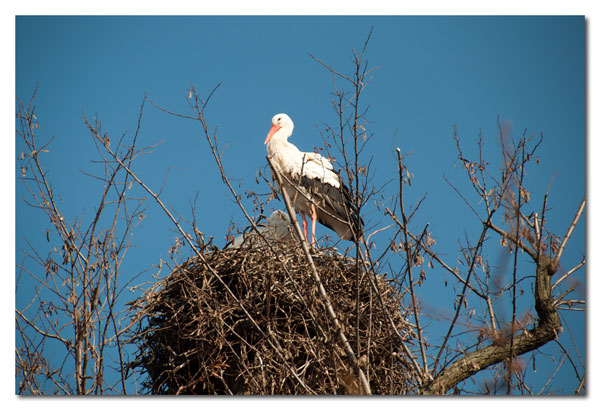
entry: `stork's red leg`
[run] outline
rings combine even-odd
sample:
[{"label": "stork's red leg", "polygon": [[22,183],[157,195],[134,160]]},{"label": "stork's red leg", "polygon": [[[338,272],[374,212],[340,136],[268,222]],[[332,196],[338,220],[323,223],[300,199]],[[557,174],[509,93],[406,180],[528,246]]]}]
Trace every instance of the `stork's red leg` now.
[{"label": "stork's red leg", "polygon": [[308,225],[305,214],[303,211],[300,211],[300,213],[302,217],[302,222],[304,234],[304,237],[307,243],[308,243],[307,230],[307,225]]},{"label": "stork's red leg", "polygon": [[315,244],[315,231],[317,219],[317,215],[316,208],[314,204],[312,204],[311,207],[312,232],[312,242],[311,242],[314,247]]}]

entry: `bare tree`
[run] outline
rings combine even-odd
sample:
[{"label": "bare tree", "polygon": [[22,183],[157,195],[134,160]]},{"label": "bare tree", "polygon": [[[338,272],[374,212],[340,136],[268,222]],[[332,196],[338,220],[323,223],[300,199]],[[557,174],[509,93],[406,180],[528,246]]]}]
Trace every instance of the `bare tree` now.
[{"label": "bare tree", "polygon": [[[559,309],[581,309],[586,302],[574,299],[567,300],[566,296],[575,289],[576,285],[557,293],[556,289],[562,281],[585,265],[583,260],[559,278],[555,278],[563,252],[584,210],[585,197],[574,211],[573,218],[562,240],[547,229],[547,191],[538,209],[533,204],[529,192],[523,183],[526,170],[543,138],[535,141],[524,136],[508,144],[499,126],[504,161],[497,173],[491,171],[481,153],[483,139],[479,140],[480,156],[477,161],[468,160],[464,154],[455,128],[454,136],[460,160],[478,200],[465,203],[473,210],[482,228],[474,245],[470,243],[462,249],[460,257],[465,263],[466,271],[461,273],[453,269],[453,274],[460,283],[454,315],[433,363],[434,378],[422,386],[422,394],[442,394],[455,387],[458,383],[491,366],[499,364],[504,368],[505,393],[510,395],[516,387],[522,392],[532,393],[522,376],[523,368],[517,357],[536,350],[553,340],[560,345],[559,336],[563,331]],[[450,339],[455,336],[460,318],[465,317],[468,296],[478,299],[488,309],[481,321],[478,340],[469,349],[450,347]],[[512,260],[511,275],[502,283],[492,274],[486,251],[486,240],[495,234],[502,246],[508,247]],[[501,323],[494,311],[494,301],[508,295],[511,311],[510,322]],[[521,315],[517,315],[517,300],[521,306],[527,299],[534,304],[537,318],[522,308]],[[533,281],[531,294],[517,292],[523,281]],[[421,245],[421,249],[434,260],[442,262],[428,247]],[[579,367],[571,360],[579,382],[584,383],[578,372]],[[521,262],[526,257],[533,266]],[[531,276],[523,273],[531,270],[536,273]],[[452,357],[443,363],[442,356]],[[487,345],[481,346],[485,340],[490,341]]]},{"label": "bare tree", "polygon": [[[256,181],[269,190],[258,194],[247,188],[244,195],[233,185],[223,165],[216,128],[210,128],[204,111],[219,85],[203,99],[193,85],[188,92],[189,114],[175,113],[153,103],[162,112],[198,123],[200,137],[206,140],[222,179],[252,233],[266,242],[266,250],[290,285],[289,291],[307,311],[306,320],[329,324],[318,328],[319,336],[337,346],[336,357],[345,369],[346,392],[371,394],[376,383],[378,394],[396,394],[392,373],[381,377],[380,368],[400,369],[410,376],[410,386],[402,389],[403,394],[477,393],[482,394],[545,394],[555,375],[549,375],[543,388],[535,392],[526,374],[527,360],[534,360],[541,347],[554,342],[562,351],[555,370],[567,363],[572,367],[580,385],[573,393],[581,394],[585,380],[585,364],[560,342],[567,325],[560,315],[561,310],[584,311],[585,301],[568,297],[577,286],[568,279],[585,266],[585,257],[575,266],[560,269],[562,257],[585,208],[585,197],[573,210],[573,216],[561,238],[549,229],[549,185],[543,198],[537,198],[526,185],[526,169],[533,165],[543,137],[510,137],[498,122],[501,162],[497,167],[488,162],[481,133],[475,147],[465,147],[455,127],[453,135],[460,167],[465,170],[466,183],[448,182],[474,217],[478,230],[464,235],[455,258],[436,251],[436,235],[427,225],[415,227],[418,213],[426,196],[410,202],[411,175],[406,154],[396,149],[397,185],[373,178],[373,158],[364,159],[365,147],[374,137],[367,117],[369,106],[363,103],[363,92],[373,79],[374,68],[370,68],[366,57],[372,29],[361,49],[352,53],[350,75],[311,55],[332,76],[334,121],[322,123],[321,135],[325,143],[323,153],[340,166],[340,176],[350,188],[354,210],[368,222],[350,247],[343,248],[344,257],[352,261],[354,305],[351,322],[342,316],[323,278],[324,271],[312,261],[316,254],[306,246],[290,200],[283,190],[283,199],[306,262],[306,269],[325,309],[312,308],[293,276],[288,256],[259,229],[269,202],[277,197],[283,176],[267,165],[273,177]],[[125,381],[136,364],[124,365],[124,333],[136,328],[151,310],[145,302],[160,293],[167,282],[157,282],[135,306],[131,322],[124,326],[124,312],[118,309],[120,292],[130,283],[121,283],[117,275],[136,225],[143,219],[142,201],[125,195],[133,183],[169,217],[178,235],[176,249],[187,244],[192,257],[225,293],[227,299],[264,344],[256,343],[234,332],[235,340],[259,355],[259,375],[279,371],[300,395],[322,392],[306,381],[307,368],[322,364],[316,356],[299,365],[292,360],[282,341],[292,336],[279,334],[246,299],[238,297],[206,253],[208,246],[195,219],[187,232],[182,218],[135,172],[131,162],[149,149],[136,149],[137,132],[128,147],[122,139],[114,148],[99,124],[84,119],[98,148],[104,170],[104,188],[94,220],[82,230],[81,221],[69,225],[56,206],[53,191],[38,157],[46,148],[35,141],[36,120],[32,104],[19,103],[20,134],[29,149],[22,156],[22,178],[32,196],[28,203],[45,211],[60,239],[55,256],[41,257],[33,247],[28,255],[45,273],[45,277],[21,264],[18,275],[27,274],[39,282],[40,287],[28,307],[16,311],[18,332],[17,371],[22,378],[21,391],[36,394],[47,392],[40,380],[50,379],[58,392],[66,394],[103,394],[117,391],[127,393]],[[454,280],[455,297],[449,318],[422,311],[418,290],[431,272],[444,272]],[[75,369],[73,382],[64,378],[65,365],[51,367],[45,356],[48,340],[60,342]],[[385,348],[385,364],[373,355],[376,348],[373,317],[377,310],[393,343]],[[120,386],[107,385],[103,373],[107,348],[117,349]],[[500,249],[508,252],[510,275],[500,275],[489,259]],[[434,344],[425,323],[432,318],[444,327],[440,344]],[[465,387],[466,382],[487,371],[493,377],[474,390]],[[494,307],[501,303],[510,306],[509,320],[501,320]],[[390,286],[401,304],[391,307],[383,295]],[[113,224],[101,224],[110,205]],[[221,373],[226,393],[234,393]],[[251,375],[250,364],[245,363],[241,371]],[[253,392],[269,393],[258,384]],[[146,332],[128,341],[139,342]],[[327,392],[337,392],[335,382]],[[235,347],[227,346],[235,356]]]},{"label": "bare tree", "polygon": [[[22,200],[27,204],[47,214],[51,228],[46,231],[48,252],[30,245],[28,250],[23,250],[25,258],[17,266],[17,291],[32,295],[29,302],[19,301],[16,316],[17,345],[16,352],[16,368],[19,394],[127,394],[125,358],[123,335],[128,321],[122,293],[138,276],[134,275],[127,281],[119,275],[135,230],[144,218],[143,198],[132,197],[128,192],[131,187],[131,179],[122,166],[109,159],[98,149],[102,171],[100,175],[88,175],[103,184],[91,219],[84,216],[70,220],[61,210],[61,206],[43,163],[43,157],[51,147],[52,138],[41,141],[37,134],[39,123],[35,114],[34,98],[38,87],[27,104],[18,99],[17,118],[17,135],[23,140],[25,149],[21,154],[21,180],[29,195]],[[116,150],[122,153],[122,161],[130,166],[136,158],[148,149],[137,150],[136,145],[144,104],[142,103],[137,129],[129,145],[125,146],[124,136],[118,141],[112,142]],[[99,136],[108,145],[112,143],[107,135],[102,133],[100,121],[90,123],[84,116],[84,121],[94,136]],[[107,377],[106,368],[116,368],[118,372]]]}]

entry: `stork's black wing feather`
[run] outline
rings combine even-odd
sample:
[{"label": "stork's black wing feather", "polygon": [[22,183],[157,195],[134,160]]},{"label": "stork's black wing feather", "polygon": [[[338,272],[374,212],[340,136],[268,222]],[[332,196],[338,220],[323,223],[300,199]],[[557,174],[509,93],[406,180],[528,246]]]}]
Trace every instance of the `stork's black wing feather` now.
[{"label": "stork's black wing feather", "polygon": [[[316,178],[311,178],[303,176],[301,180],[301,185],[314,197],[319,201],[323,201],[336,217],[347,222],[351,225],[353,231],[356,235],[360,236],[364,222],[358,215],[357,209],[352,201],[351,192],[345,184],[341,183],[340,188],[335,187]],[[331,229],[333,229],[323,218],[319,217],[319,222]]]}]

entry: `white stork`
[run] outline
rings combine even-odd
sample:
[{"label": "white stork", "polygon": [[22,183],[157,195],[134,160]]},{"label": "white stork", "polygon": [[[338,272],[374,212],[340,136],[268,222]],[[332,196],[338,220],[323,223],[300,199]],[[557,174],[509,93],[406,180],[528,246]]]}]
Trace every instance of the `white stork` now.
[{"label": "white stork", "polygon": [[330,161],[317,153],[311,152],[302,152],[294,145],[287,141],[293,132],[294,124],[288,115],[282,113],[275,115],[272,119],[272,126],[265,140],[269,157],[277,171],[282,174],[283,186],[296,209],[301,213],[305,240],[308,241],[306,213],[310,215],[312,223],[312,245],[315,245],[315,226],[317,220],[322,224],[334,230],[341,239],[350,240],[355,239],[361,228],[363,223],[359,217],[350,199],[350,192],[334,171]]}]

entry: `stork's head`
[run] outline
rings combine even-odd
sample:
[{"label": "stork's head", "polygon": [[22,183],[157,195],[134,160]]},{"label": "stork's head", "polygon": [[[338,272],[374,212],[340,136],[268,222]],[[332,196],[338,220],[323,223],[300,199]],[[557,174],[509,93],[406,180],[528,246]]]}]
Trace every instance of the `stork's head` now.
[{"label": "stork's head", "polygon": [[276,135],[282,138],[287,139],[292,133],[294,125],[290,117],[287,114],[281,113],[273,116],[272,121],[272,126],[266,138],[264,143],[266,144]]}]

